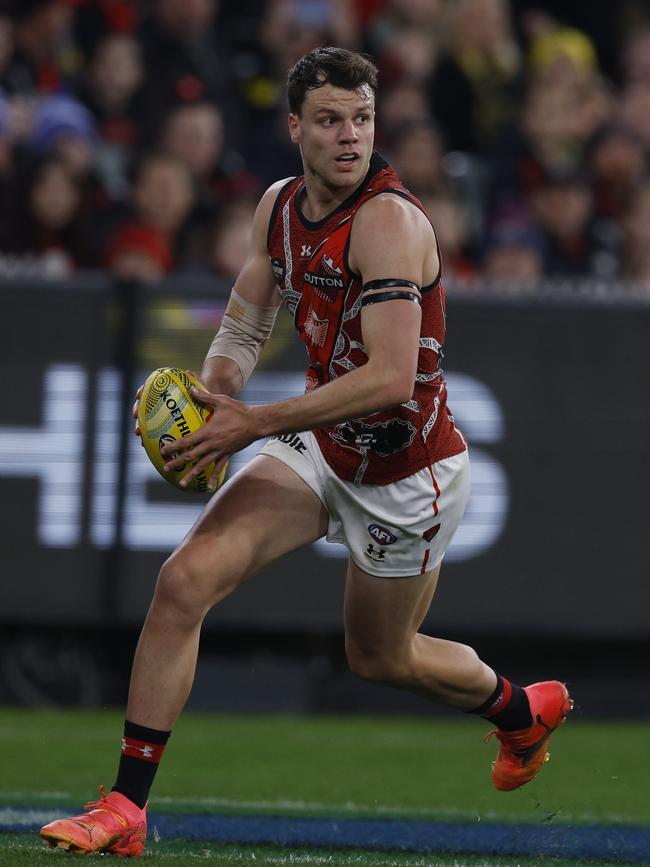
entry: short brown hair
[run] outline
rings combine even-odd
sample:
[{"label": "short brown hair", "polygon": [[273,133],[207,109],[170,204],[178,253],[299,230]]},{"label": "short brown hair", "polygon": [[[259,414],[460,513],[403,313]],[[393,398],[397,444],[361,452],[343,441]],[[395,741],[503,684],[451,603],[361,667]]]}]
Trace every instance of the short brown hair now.
[{"label": "short brown hair", "polygon": [[290,109],[293,113],[299,114],[307,91],[321,87],[327,84],[349,90],[356,90],[367,84],[376,94],[377,86],[377,68],[369,57],[358,52],[336,47],[321,47],[312,50],[301,58],[288,72],[288,97]]}]

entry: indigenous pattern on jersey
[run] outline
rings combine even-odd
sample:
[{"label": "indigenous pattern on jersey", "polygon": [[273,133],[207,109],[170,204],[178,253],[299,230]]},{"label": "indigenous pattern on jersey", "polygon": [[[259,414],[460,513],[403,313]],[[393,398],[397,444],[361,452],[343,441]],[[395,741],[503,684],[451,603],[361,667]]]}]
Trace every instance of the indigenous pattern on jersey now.
[{"label": "indigenous pattern on jersey", "polygon": [[[299,334],[307,348],[309,363],[306,379],[306,393],[365,364],[368,358],[363,343],[361,327],[362,276],[351,271],[347,258],[351,229],[355,214],[366,201],[379,194],[389,192],[401,195],[423,211],[421,203],[403,186],[393,169],[375,152],[366,177],[357,190],[331,214],[316,223],[308,220],[299,207],[304,191],[304,177],[293,178],[279,192],[269,224],[268,248],[273,270],[282,299],[292,316]],[[422,320],[416,381],[412,398],[401,405],[313,432],[325,459],[340,478],[362,484],[384,485],[405,477],[465,449],[465,442],[446,406],[446,385],[440,364],[445,334],[445,294],[439,275],[435,282],[422,288]],[[399,274],[384,275],[399,278]]]}]

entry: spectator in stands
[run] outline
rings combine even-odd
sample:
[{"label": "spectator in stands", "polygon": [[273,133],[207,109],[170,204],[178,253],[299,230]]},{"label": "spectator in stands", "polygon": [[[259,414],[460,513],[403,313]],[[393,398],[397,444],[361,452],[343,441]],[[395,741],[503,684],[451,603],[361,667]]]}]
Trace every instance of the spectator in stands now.
[{"label": "spectator in stands", "polygon": [[0,87],[3,91],[7,89],[7,82],[5,82],[5,74],[10,65],[14,48],[14,28],[12,18],[0,9]]},{"label": "spectator in stands", "polygon": [[138,34],[144,55],[146,69],[152,71],[145,79],[145,103],[147,107],[147,126],[151,136],[155,133],[161,118],[169,106],[182,102],[205,100],[216,102],[223,111],[231,135],[236,142],[239,137],[239,108],[236,97],[237,90],[232,79],[233,66],[228,45],[221,35],[217,25],[218,7],[216,0],[159,0],[149,6],[150,12],[142,21]]},{"label": "spectator in stands", "polygon": [[159,280],[172,270],[173,264],[171,249],[163,234],[147,226],[136,224],[127,224],[117,232],[106,251],[105,264],[113,274],[121,280],[149,283]]},{"label": "spectator in stands", "polygon": [[545,174],[557,170],[576,170],[583,166],[588,144],[598,129],[610,118],[611,98],[600,79],[591,79],[579,85],[569,81],[548,85],[533,79],[526,94],[516,123],[507,131],[491,159],[493,188],[492,197],[505,194],[523,197],[538,184]]},{"label": "spectator in stands", "polygon": [[421,82],[411,77],[402,77],[392,84],[383,89],[379,95],[376,120],[377,128],[376,142],[379,149],[383,147],[390,147],[390,142],[398,136],[400,128],[413,126],[424,122],[434,126],[434,121],[430,114],[427,91]]},{"label": "spectator in stands", "polygon": [[378,58],[380,73],[387,82],[391,86],[403,79],[412,79],[419,82],[424,87],[428,87],[429,80],[434,70],[439,47],[438,34],[415,27],[403,26],[387,35],[383,49]]},{"label": "spectator in stands", "polygon": [[513,34],[511,3],[507,0],[455,0],[449,7],[450,18],[448,39],[432,79],[432,103],[433,115],[440,124],[449,148],[477,153],[490,152],[504,128],[513,118],[517,110],[524,62]]},{"label": "spectator in stands", "polygon": [[81,179],[89,177],[93,166],[93,147],[96,141],[96,132],[93,118],[89,111],[76,99],[65,95],[54,95],[41,100],[36,110],[31,131],[30,146],[38,156],[55,155],[67,164],[71,172]]},{"label": "spectator in stands", "polygon": [[532,37],[528,55],[529,74],[539,83],[551,86],[558,84],[578,84],[590,80],[599,74],[598,58],[592,42],[582,31],[564,25],[545,15],[543,25],[539,25]]},{"label": "spectator in stands", "polygon": [[81,67],[82,56],[76,49],[73,31],[73,4],[64,0],[21,0],[12,5],[12,16],[14,20],[14,53],[3,74],[4,86],[12,93],[30,95],[54,93],[63,87],[72,85]]},{"label": "spectator in stands", "polygon": [[623,90],[617,102],[617,111],[616,116],[618,121],[632,130],[641,140],[647,153],[650,153],[650,83],[641,81],[628,84]]},{"label": "spectator in stands", "polygon": [[650,26],[646,25],[629,33],[624,42],[621,55],[621,65],[622,77],[624,85],[633,85],[637,84],[650,85]]},{"label": "spectator in stands", "polygon": [[171,109],[164,119],[161,137],[161,147],[166,151],[184,162],[194,178],[201,182],[209,181],[215,173],[223,174],[220,164],[224,150],[224,126],[221,113],[216,105],[206,102],[183,103]]},{"label": "spectator in stands", "polygon": [[597,218],[594,212],[593,198],[586,174],[580,170],[558,168],[554,170],[548,170],[539,183],[530,191],[528,199],[531,210],[542,231],[544,239],[544,275],[549,276],[597,277],[610,278],[617,275],[619,268],[619,233],[608,223]]},{"label": "spectator in stands", "polygon": [[112,35],[130,36],[135,37],[140,19],[151,4],[142,3],[141,0],[100,0],[96,2],[73,0],[75,11],[74,31],[77,44],[83,56],[86,70],[96,52],[97,46],[107,37]]},{"label": "spectator in stands", "polygon": [[467,212],[460,198],[451,187],[445,187],[431,195],[422,197],[422,202],[435,230],[438,243],[440,248],[443,278],[456,284],[472,282],[479,276],[479,271],[470,253],[471,231]]},{"label": "spectator in stands", "polygon": [[52,156],[63,160],[79,180],[80,208],[89,229],[88,262],[99,264],[117,227],[141,218],[132,211],[131,162],[145,148],[178,156],[189,169],[194,185],[192,212],[172,234],[150,225],[169,255],[153,255],[157,272],[208,261],[212,247],[212,228],[222,209],[228,223],[230,199],[257,195],[266,182],[301,171],[297,153],[287,140],[284,103],[285,71],[297,56],[316,44],[331,43],[368,49],[379,63],[384,83],[377,115],[378,149],[394,160],[411,190],[430,201],[441,237],[447,231],[445,259],[448,273],[471,271],[472,255],[484,234],[485,218],[512,196],[546,212],[545,197],[572,198],[566,214],[550,222],[563,223],[589,198],[588,190],[548,190],[547,177],[558,172],[590,175],[594,202],[586,206],[587,222],[570,243],[563,227],[545,228],[548,273],[613,275],[630,192],[648,170],[650,144],[650,25],[636,27],[626,38],[620,54],[621,98],[602,77],[592,38],[533,7],[519,14],[527,50],[520,50],[512,32],[513,0],[255,0],[248,4],[219,4],[218,0],[166,0],[144,4],[134,0],[93,3],[64,0],[20,0],[0,10],[0,215],[6,224],[16,201],[28,201],[36,165]]},{"label": "spectator in stands", "polygon": [[286,72],[300,57],[316,46],[330,44],[353,48],[360,46],[361,39],[354,0],[269,0],[264,5],[258,33],[258,43],[253,70],[242,83],[244,102],[246,134],[241,146],[249,168],[260,180],[263,188],[279,177],[302,173],[299,155],[289,140],[286,131]]},{"label": "spectator in stands", "polygon": [[544,273],[543,238],[525,210],[512,208],[497,215],[488,233],[482,263],[483,277],[497,288],[503,288],[510,292],[518,293],[528,291],[540,282]]},{"label": "spectator in stands", "polygon": [[203,260],[209,244],[207,230],[223,205],[235,197],[246,193],[258,199],[262,192],[258,181],[246,168],[242,155],[226,146],[222,116],[216,105],[206,102],[198,102],[178,105],[170,111],[164,121],[160,139],[161,150],[183,161],[188,169],[194,182],[194,204],[191,229],[192,241],[191,255]]},{"label": "spectator in stands", "polygon": [[303,53],[320,44],[333,44],[353,49],[359,47],[361,38],[354,0],[269,0],[265,6],[260,28],[260,42],[272,61],[275,74],[283,81],[287,70]]},{"label": "spectator in stands", "polygon": [[617,105],[616,117],[619,122],[633,131],[641,140],[648,156],[650,153],[650,58],[647,54],[650,50],[650,26],[646,25],[629,32],[624,40],[621,55],[621,68],[622,88]]},{"label": "spectator in stands", "polygon": [[10,103],[0,91],[0,188],[4,188],[5,184],[10,180],[12,174],[13,164],[13,138],[11,126],[10,109]]},{"label": "spectator in stands", "polygon": [[529,81],[514,123],[507,128],[491,158],[492,190],[488,209],[492,210],[500,197],[512,195],[524,198],[530,189],[538,184],[547,171],[578,169],[583,166],[587,146],[597,130],[609,121],[613,107],[611,90],[600,74],[594,49],[589,40],[579,31],[564,27],[543,14],[526,18],[532,39],[528,60]]},{"label": "spectator in stands", "polygon": [[646,177],[643,182],[637,185],[628,204],[623,220],[622,271],[622,277],[640,284],[646,296],[650,298],[650,178]]},{"label": "spectator in stands", "polygon": [[144,75],[144,71],[140,47],[136,39],[129,35],[109,34],[97,43],[80,85],[79,92],[80,97],[93,116],[97,127],[98,137],[96,152],[96,165],[102,184],[112,199],[123,199],[128,193],[128,168],[135,149],[141,144],[143,103],[141,87]]},{"label": "spectator in stands", "polygon": [[13,274],[21,273],[56,278],[69,276],[76,268],[89,265],[85,240],[85,224],[81,214],[82,192],[79,180],[66,163],[57,157],[48,157],[38,164],[34,173],[26,196],[18,204],[17,212],[4,227],[4,237],[1,243],[3,254],[13,254]]},{"label": "spectator in stands", "polygon": [[422,86],[426,86],[436,64],[440,49],[440,35],[444,28],[443,22],[446,0],[387,0],[380,11],[372,17],[365,38],[366,45],[379,67],[383,85],[391,86],[405,78],[418,81]]},{"label": "spectator in stands", "polygon": [[444,147],[437,129],[429,122],[422,120],[403,125],[394,131],[394,138],[389,147],[390,160],[406,187],[418,197],[431,195],[448,182],[443,166]]},{"label": "spectator in stands", "polygon": [[225,286],[231,287],[243,267],[249,251],[252,232],[253,218],[256,207],[254,200],[244,197],[233,200],[223,209],[214,226],[211,253],[211,262],[214,273],[223,280]]},{"label": "spectator in stands", "polygon": [[595,214],[616,224],[620,224],[630,198],[634,190],[649,170],[648,158],[642,141],[636,132],[620,124],[613,122],[601,128],[590,142],[586,159],[586,166],[589,172],[594,199]]},{"label": "spectator in stands", "polygon": [[[142,259],[146,258],[149,265],[154,264],[159,271],[155,276],[168,272],[174,267],[184,263],[184,248],[187,241],[183,231],[193,204],[193,185],[187,168],[181,161],[170,155],[154,154],[145,157],[137,168],[132,191],[132,212],[112,234],[106,247],[104,259],[113,270],[119,270],[120,276],[142,278]],[[135,257],[135,269],[133,273],[129,270],[134,264],[133,250],[143,254]]]},{"label": "spectator in stands", "polygon": [[185,163],[197,186],[197,195],[203,196],[206,213],[212,214],[222,201],[243,193],[254,195],[261,194],[259,182],[246,168],[243,157],[226,143],[221,112],[216,105],[206,102],[196,102],[177,106],[171,109],[164,120],[160,140],[162,150],[176,157]]}]

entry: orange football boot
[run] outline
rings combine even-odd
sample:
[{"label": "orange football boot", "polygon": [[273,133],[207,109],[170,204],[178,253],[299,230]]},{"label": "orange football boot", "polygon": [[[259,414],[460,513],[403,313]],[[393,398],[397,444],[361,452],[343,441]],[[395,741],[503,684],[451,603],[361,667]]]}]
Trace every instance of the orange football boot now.
[{"label": "orange football boot", "polygon": [[494,729],[484,737],[486,743],[494,734],[500,742],[500,748],[492,770],[492,778],[495,788],[502,791],[508,791],[516,789],[531,781],[538,773],[542,766],[550,757],[546,748],[549,740],[557,727],[564,722],[567,715],[574,706],[564,683],[556,681],[549,681],[532,684],[524,688],[529,701],[533,724],[526,728],[513,731]]},{"label": "orange football boot", "polygon": [[39,832],[44,844],[52,848],[64,849],[76,855],[84,855],[92,853],[108,853],[123,857],[137,857],[143,854],[147,831],[146,808],[141,809],[121,793],[113,790],[106,796],[103,786],[99,786],[101,799],[84,805],[87,812],[70,818],[55,820],[44,826]]}]

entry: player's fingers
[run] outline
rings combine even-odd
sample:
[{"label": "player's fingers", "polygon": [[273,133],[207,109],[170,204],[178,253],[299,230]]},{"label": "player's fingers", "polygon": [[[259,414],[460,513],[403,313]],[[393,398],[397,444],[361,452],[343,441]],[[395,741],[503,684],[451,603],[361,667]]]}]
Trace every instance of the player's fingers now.
[{"label": "player's fingers", "polygon": [[192,386],[190,390],[194,399],[195,399],[202,403],[214,406],[218,403],[218,397],[210,393]]},{"label": "player's fingers", "polygon": [[208,482],[208,489],[211,491],[215,491],[217,489],[221,472],[227,462],[228,458],[225,457],[217,462]]},{"label": "player's fingers", "polygon": [[182,478],[179,483],[181,487],[185,488],[193,479],[206,469],[206,468],[216,458],[217,454],[210,452],[197,461],[188,472]]},{"label": "player's fingers", "polygon": [[191,459],[187,453],[180,455],[174,455],[164,462],[163,469],[166,472],[175,471],[173,472],[180,471],[187,464],[191,462]]},{"label": "player's fingers", "polygon": [[[133,418],[137,419],[140,400],[144,389],[144,385],[140,385],[137,390],[134,403],[132,409],[132,414]],[[136,432],[140,432],[137,430],[136,428]]]},{"label": "player's fingers", "polygon": [[[205,428],[200,428],[192,433],[170,442],[160,448],[161,455],[166,458],[171,456],[176,457],[180,455],[186,456],[190,449],[194,448],[203,443],[205,435]],[[182,459],[187,460],[187,456]]]},{"label": "player's fingers", "polygon": [[164,468],[167,472],[171,469],[178,470],[182,469],[187,463],[193,463],[203,457],[212,447],[204,442],[198,442],[195,444],[186,445],[181,439],[172,445],[173,452],[170,460],[165,462]]}]

